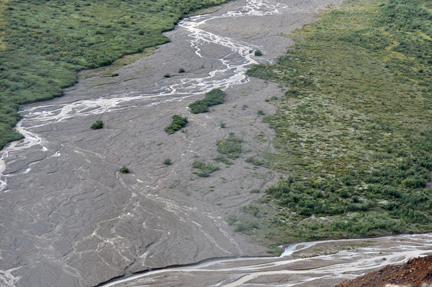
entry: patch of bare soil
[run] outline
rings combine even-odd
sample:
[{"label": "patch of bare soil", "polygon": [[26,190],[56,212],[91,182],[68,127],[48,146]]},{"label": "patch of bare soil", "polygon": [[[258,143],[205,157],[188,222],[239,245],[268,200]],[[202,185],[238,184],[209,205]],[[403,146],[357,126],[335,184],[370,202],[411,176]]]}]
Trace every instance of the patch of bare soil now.
[{"label": "patch of bare soil", "polygon": [[432,255],[415,258],[402,265],[389,265],[377,271],[372,272],[352,280],[346,280],[335,287],[377,287],[386,286],[386,284],[410,284],[414,287],[421,286],[425,283],[427,284],[432,283]]}]

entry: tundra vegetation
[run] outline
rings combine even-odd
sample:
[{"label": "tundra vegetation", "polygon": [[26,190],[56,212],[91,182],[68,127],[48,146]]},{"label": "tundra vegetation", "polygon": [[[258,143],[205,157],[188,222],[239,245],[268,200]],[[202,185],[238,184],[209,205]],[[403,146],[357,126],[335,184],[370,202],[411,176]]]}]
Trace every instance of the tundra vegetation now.
[{"label": "tundra vegetation", "polygon": [[[324,10],[320,21],[303,27],[290,36],[297,42],[272,65],[255,65],[248,71],[248,75],[280,83],[280,87],[288,87],[285,96],[268,100],[278,108],[277,113],[263,118],[276,132],[274,143],[277,152],[265,156],[266,162],[271,162],[276,170],[288,174],[285,178],[267,189],[264,196],[254,206],[263,211],[259,226],[254,225],[257,240],[274,244],[316,239],[372,236],[395,233],[432,231],[432,191],[426,188],[432,168],[432,129],[431,125],[432,95],[432,2],[424,0],[348,0],[336,9]],[[237,230],[251,232],[249,222],[258,218],[245,211],[242,218],[237,218]],[[246,160],[258,164],[253,158]]]},{"label": "tundra vegetation", "polygon": [[179,19],[188,15],[195,10],[226,2],[226,0],[184,0],[180,1],[168,0],[89,1],[85,0],[54,1],[34,0],[1,0],[0,6],[0,148],[10,141],[19,140],[22,136],[12,130],[21,116],[16,112],[21,104],[45,100],[62,95],[64,88],[73,85],[77,79],[77,72],[83,69],[91,69],[110,64],[124,55],[142,52],[144,48],[151,47],[168,42],[167,38],[160,33],[174,28]]}]

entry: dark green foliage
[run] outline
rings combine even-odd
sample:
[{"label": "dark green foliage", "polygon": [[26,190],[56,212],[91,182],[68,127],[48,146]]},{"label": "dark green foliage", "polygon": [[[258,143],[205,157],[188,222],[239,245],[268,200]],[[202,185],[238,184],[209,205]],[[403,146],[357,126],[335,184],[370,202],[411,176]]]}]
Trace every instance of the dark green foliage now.
[{"label": "dark green foliage", "polygon": [[119,171],[124,174],[126,174],[130,172],[129,168],[128,168],[124,166],[119,170]]},{"label": "dark green foliage", "polygon": [[262,110],[258,110],[257,113],[259,115],[265,115],[265,114]]},{"label": "dark green foliage", "polygon": [[[393,218],[397,218],[407,222],[424,224],[432,221],[423,213],[432,214],[432,204],[431,191],[424,188],[426,183],[430,181],[429,174],[432,161],[432,131],[427,131],[421,136],[412,140],[412,148],[413,154],[393,169],[375,170],[371,172],[362,171],[354,173],[350,176],[324,180],[316,179],[310,179],[293,184],[293,181],[282,181],[266,190],[266,193],[277,199],[278,204],[289,208],[301,215],[308,216],[313,214],[321,216],[330,215],[339,215],[351,212],[367,212],[372,210],[387,213]],[[366,189],[358,189],[362,182],[368,184]],[[390,226],[386,226],[384,230],[390,230]],[[378,201],[387,202],[383,205]]]},{"label": "dark green foliage", "polygon": [[165,159],[164,162],[165,165],[171,165],[172,164],[172,160],[168,158],[169,159]]},{"label": "dark green foliage", "polygon": [[195,161],[193,164],[193,168],[196,168],[201,170],[201,172],[197,174],[198,176],[203,177],[209,177],[209,176],[212,172],[220,170],[220,168],[211,164],[206,164],[203,162],[199,161]]},{"label": "dark green foliage", "polygon": [[98,129],[102,129],[104,126],[104,124],[102,120],[97,120],[96,122],[92,124],[91,129],[95,130]]},{"label": "dark green foliage", "polygon": [[178,72],[180,73],[184,73],[185,71],[185,69],[184,68],[180,68]]},{"label": "dark green foliage", "polygon": [[170,78],[170,74],[168,73],[167,73],[163,76],[166,78]]},{"label": "dark green foliage", "polygon": [[260,193],[260,190],[258,189],[253,189],[249,191],[251,192],[249,193]]},{"label": "dark green foliage", "polygon": [[167,43],[169,39],[162,35],[162,32],[172,29],[178,20],[194,10],[225,2],[225,0],[183,0],[179,2],[172,0],[156,0],[100,1],[72,0],[68,1],[10,0],[0,10],[0,30],[5,36],[0,41],[0,149],[8,142],[22,138],[23,137],[12,130],[20,118],[17,111],[21,104],[51,99],[63,95],[63,89],[74,84],[77,80],[77,72],[83,69],[90,69],[110,64],[124,55],[142,52],[144,48]]},{"label": "dark green foliage", "polygon": [[260,50],[256,50],[254,53],[255,56],[262,56],[263,55],[261,51]]},{"label": "dark green foliage", "polygon": [[184,127],[185,127],[188,122],[187,117],[182,117],[178,115],[175,115],[171,118],[173,118],[173,120],[171,124],[165,128],[165,131],[169,134],[171,134],[179,130]]},{"label": "dark green foliage", "polygon": [[222,104],[226,95],[222,90],[218,89],[213,89],[205,95],[204,99],[200,100],[197,101],[189,105],[190,110],[191,108],[191,113],[196,114],[201,113],[208,112],[210,106],[212,106]]},{"label": "dark green foliage", "polygon": [[242,139],[236,137],[232,134],[230,134],[230,135],[227,139],[223,140],[217,142],[217,147],[218,145],[217,151],[222,154],[224,154],[229,158],[234,159],[238,158],[241,152],[241,147]]}]

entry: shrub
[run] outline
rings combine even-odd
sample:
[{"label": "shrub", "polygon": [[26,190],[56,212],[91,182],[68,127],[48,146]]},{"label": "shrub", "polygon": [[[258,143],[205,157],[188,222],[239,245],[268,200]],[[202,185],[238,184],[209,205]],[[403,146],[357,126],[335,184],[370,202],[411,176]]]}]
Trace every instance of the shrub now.
[{"label": "shrub", "polygon": [[177,71],[180,73],[184,73],[185,71],[185,69],[183,68],[181,68]]},{"label": "shrub", "polygon": [[98,129],[102,129],[104,126],[104,124],[102,120],[97,120],[96,122],[92,124],[91,129],[95,130]]},{"label": "shrub", "polygon": [[218,155],[217,157],[213,159],[213,160],[217,162],[221,162],[227,165],[233,165],[234,163],[230,161],[223,156],[222,155]]},{"label": "shrub", "polygon": [[220,170],[220,168],[211,164],[206,164],[203,162],[199,161],[195,161],[192,167],[195,168],[199,169],[202,171],[196,175],[203,177],[209,177],[209,173],[210,175],[212,172]]},{"label": "shrub", "polygon": [[126,174],[130,172],[130,171],[127,167],[123,166],[119,171],[124,174]]},{"label": "shrub", "polygon": [[185,127],[188,122],[187,117],[183,117],[183,118],[178,115],[175,115],[171,118],[173,118],[173,120],[171,124],[165,128],[165,131],[169,134],[171,134],[179,130],[184,127]]},{"label": "shrub", "polygon": [[258,110],[257,113],[259,115],[265,115],[265,114],[262,110]]},{"label": "shrub", "polygon": [[255,56],[262,56],[263,55],[261,51],[260,50],[256,50],[254,53]]},{"label": "shrub", "polygon": [[226,126],[226,124],[222,122],[221,121],[220,126],[221,128],[225,128]]},{"label": "shrub", "polygon": [[172,163],[171,159],[167,158],[169,159],[165,159],[164,162],[165,165],[170,165]]},{"label": "shrub", "polygon": [[170,74],[169,73],[165,73],[167,74],[164,74],[165,79],[166,78],[170,78]]},{"label": "shrub", "polygon": [[217,147],[218,145],[217,151],[222,154],[224,154],[229,158],[234,159],[238,158],[241,152],[241,146],[242,140],[239,138],[234,136],[234,134],[230,134],[230,135],[227,139],[223,140],[217,142]]},{"label": "shrub", "polygon": [[210,106],[219,105],[217,104],[222,104],[226,95],[222,90],[218,89],[213,89],[205,95],[204,99],[196,101],[196,102],[190,104],[189,107],[191,109],[191,113],[196,114],[201,113],[208,112]]},{"label": "shrub", "polygon": [[249,191],[251,192],[249,193],[260,193],[260,190],[258,189],[253,189]]}]

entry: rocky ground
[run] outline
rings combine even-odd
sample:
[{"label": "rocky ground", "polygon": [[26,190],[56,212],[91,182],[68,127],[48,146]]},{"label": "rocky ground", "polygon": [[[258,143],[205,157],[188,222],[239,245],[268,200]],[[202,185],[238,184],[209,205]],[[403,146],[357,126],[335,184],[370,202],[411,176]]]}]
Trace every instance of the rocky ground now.
[{"label": "rocky ground", "polygon": [[379,287],[392,284],[395,285],[405,285],[414,287],[427,286],[432,282],[432,256],[430,255],[425,257],[420,257],[412,259],[402,265],[388,265],[380,270],[369,273],[352,280],[347,280],[336,286],[338,287]]}]

